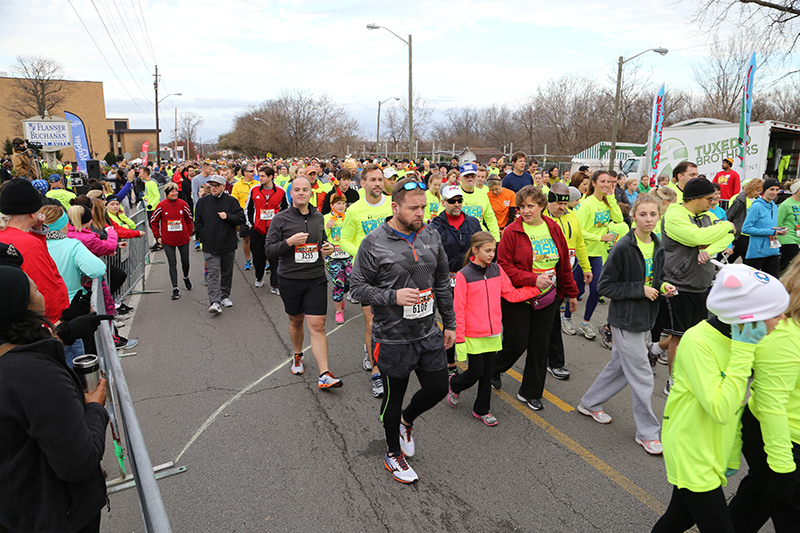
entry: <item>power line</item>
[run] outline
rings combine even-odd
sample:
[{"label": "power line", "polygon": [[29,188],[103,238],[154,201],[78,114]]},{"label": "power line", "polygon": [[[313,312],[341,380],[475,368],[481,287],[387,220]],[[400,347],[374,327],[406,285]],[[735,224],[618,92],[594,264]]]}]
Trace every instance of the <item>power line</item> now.
[{"label": "power line", "polygon": [[[117,26],[116,18],[108,7],[107,3],[100,0],[101,5],[105,11],[110,24],[111,25],[115,35],[123,36],[123,31]],[[123,46],[122,49],[126,54],[127,57],[132,65],[135,65],[139,62],[129,48]],[[147,85],[146,79],[142,78],[141,74],[138,70],[134,69],[138,77],[139,81]],[[128,33],[135,46],[136,42],[131,33],[127,25],[123,24],[122,25]],[[145,66],[147,64],[144,60],[137,47],[136,51]]]},{"label": "power line", "polygon": [[141,5],[141,1],[137,0],[139,8],[139,12],[141,13],[142,23],[144,27],[148,46],[150,50],[151,57],[152,57],[155,64],[158,64],[149,34],[148,26],[144,22],[144,16]]},{"label": "power line", "polygon": [[98,15],[105,30],[108,35],[110,40],[122,62],[124,67],[125,67],[131,77],[132,80],[137,88],[142,94],[146,102],[149,98],[144,92],[141,87],[136,81],[130,69],[124,59],[116,43],[100,13],[96,5],[95,0],[91,0],[93,6]]},{"label": "power line", "polygon": [[143,110],[132,96],[111,65],[103,53],[97,42],[96,42],[91,33],[72,3],[72,0],[68,0],[69,3],[85,30],[103,58],[107,65],[126,93],[142,114],[146,115],[152,119],[154,117]]},{"label": "power line", "polygon": [[[122,25],[130,38],[133,44],[142,63],[146,68],[149,75],[149,66],[148,62],[144,57],[139,48],[137,42],[132,33],[128,24],[122,24]],[[119,6],[115,0],[106,0],[111,2],[114,6],[119,16],[119,20],[124,20],[124,16],[120,10]]]}]

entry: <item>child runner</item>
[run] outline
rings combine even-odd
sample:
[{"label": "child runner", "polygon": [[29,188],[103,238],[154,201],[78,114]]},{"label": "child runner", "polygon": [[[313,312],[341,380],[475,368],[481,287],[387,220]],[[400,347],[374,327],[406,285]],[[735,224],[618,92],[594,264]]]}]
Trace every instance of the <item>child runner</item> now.
[{"label": "child runner", "polygon": [[489,232],[481,231],[472,235],[470,250],[464,260],[464,267],[456,275],[454,302],[456,317],[456,356],[459,361],[469,361],[467,372],[451,375],[447,402],[454,407],[458,404],[460,393],[478,382],[478,393],[473,406],[473,415],[489,427],[497,425],[497,419],[489,412],[491,393],[491,378],[495,353],[502,348],[501,332],[502,326],[500,309],[501,297],[511,302],[519,302],[533,298],[541,292],[537,288],[530,286],[515,288],[501,267],[493,261],[496,249],[496,241]]},{"label": "child runner", "polygon": [[341,229],[344,223],[347,198],[345,196],[337,193],[330,198],[331,213],[324,215],[325,230],[329,242],[334,245],[335,250],[331,255],[325,257],[325,265],[333,285],[332,295],[335,307],[335,323],[340,324],[344,323],[344,296],[349,290],[350,275],[352,270],[352,257],[341,249],[340,243],[341,239]]},{"label": "child runner", "polygon": [[608,320],[613,335],[612,358],[583,397],[577,407],[579,412],[602,424],[608,424],[613,420],[603,409],[602,404],[630,385],[633,402],[633,414],[637,428],[635,440],[650,454],[662,454],[662,448],[659,438],[660,423],[652,409],[651,401],[654,385],[654,377],[648,360],[646,343],[648,334],[656,321],[659,309],[659,290],[666,296],[673,294],[676,287],[662,282],[664,251],[659,240],[652,232],[659,219],[658,200],[642,192],[637,198],[632,210],[635,227],[612,248],[598,283],[599,291],[611,299]]}]

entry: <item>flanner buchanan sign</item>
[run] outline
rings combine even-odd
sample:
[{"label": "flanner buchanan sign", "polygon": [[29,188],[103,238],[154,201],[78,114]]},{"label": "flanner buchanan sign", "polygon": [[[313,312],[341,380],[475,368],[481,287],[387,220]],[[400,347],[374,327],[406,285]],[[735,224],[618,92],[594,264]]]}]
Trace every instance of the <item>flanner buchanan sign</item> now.
[{"label": "flanner buchanan sign", "polygon": [[25,139],[34,144],[41,144],[46,151],[72,147],[72,138],[71,125],[69,121],[63,118],[57,117],[50,117],[46,119],[37,116],[22,121],[24,128]]}]

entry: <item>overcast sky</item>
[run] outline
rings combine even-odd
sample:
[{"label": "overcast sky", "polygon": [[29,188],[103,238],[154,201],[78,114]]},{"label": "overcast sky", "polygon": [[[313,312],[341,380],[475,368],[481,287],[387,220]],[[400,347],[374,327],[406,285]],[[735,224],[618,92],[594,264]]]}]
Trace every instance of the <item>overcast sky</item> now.
[{"label": "overcast sky", "polygon": [[[172,138],[174,110],[195,112],[205,119],[199,135],[206,141],[230,130],[233,117],[255,104],[276,96],[281,89],[300,88],[327,95],[350,110],[368,135],[374,135],[378,101],[394,96],[407,99],[408,47],[386,30],[366,30],[368,22],[385,26],[404,38],[413,34],[414,89],[440,114],[449,107],[519,103],[542,81],[570,73],[590,76],[610,85],[618,56],[629,57],[649,48],[667,47],[669,55],[644,54],[640,67],[652,72],[653,81],[677,88],[691,88],[691,65],[704,58],[709,35],[688,23],[696,2],[669,0],[592,0],[390,1],[340,0],[336,2],[235,0],[51,0],[1,1],[0,18],[5,23],[0,34],[0,71],[10,71],[16,54],[39,54],[63,63],[67,79],[104,81],[107,117],[129,117],[132,127],[154,127],[153,74],[155,63],[161,75],[160,96],[181,91],[182,96],[171,96],[160,104],[163,138]],[[729,38],[735,28],[728,24],[720,29],[721,38]]]}]

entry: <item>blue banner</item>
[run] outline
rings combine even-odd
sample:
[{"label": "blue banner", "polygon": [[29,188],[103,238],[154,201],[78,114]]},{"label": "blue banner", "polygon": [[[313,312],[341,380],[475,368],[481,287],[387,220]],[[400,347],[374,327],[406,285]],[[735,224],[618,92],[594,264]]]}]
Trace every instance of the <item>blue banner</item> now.
[{"label": "blue banner", "polygon": [[739,138],[739,151],[738,158],[742,168],[741,179],[742,183],[747,180],[746,175],[747,166],[746,159],[747,146],[749,142],[749,132],[753,101],[753,93],[754,77],[756,70],[756,54],[753,52],[745,74],[746,74],[743,90],[743,96],[740,117]]},{"label": "blue banner", "polygon": [[71,125],[73,138],[72,141],[77,163],[77,170],[86,172],[86,161],[91,158],[90,150],[83,121],[76,115],[65,111],[65,118],[70,121]]}]

